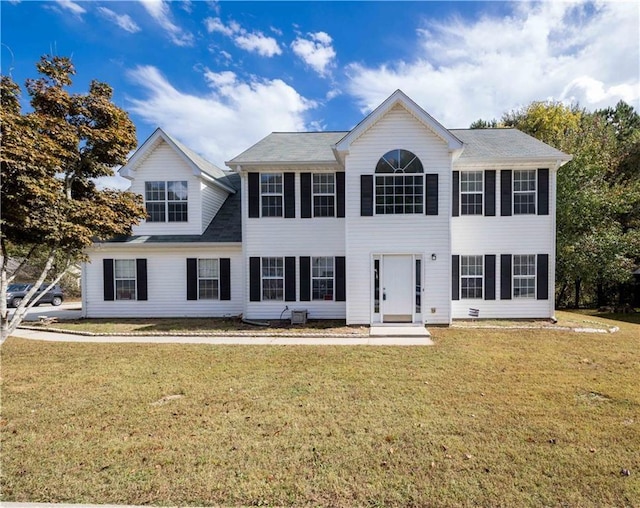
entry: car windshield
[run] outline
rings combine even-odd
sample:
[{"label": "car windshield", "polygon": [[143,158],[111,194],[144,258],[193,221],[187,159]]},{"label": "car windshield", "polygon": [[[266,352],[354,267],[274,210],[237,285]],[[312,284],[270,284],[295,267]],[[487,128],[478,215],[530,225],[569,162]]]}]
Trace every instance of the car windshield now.
[{"label": "car windshield", "polygon": [[29,284],[21,283],[15,283],[9,285],[7,290],[10,292],[27,291],[30,285]]}]

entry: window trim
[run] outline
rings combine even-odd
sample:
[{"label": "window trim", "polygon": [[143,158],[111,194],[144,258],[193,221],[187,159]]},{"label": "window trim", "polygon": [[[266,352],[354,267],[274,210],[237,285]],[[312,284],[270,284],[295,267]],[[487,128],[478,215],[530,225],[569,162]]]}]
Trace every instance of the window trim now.
[{"label": "window trim", "polygon": [[[211,300],[220,300],[220,258],[197,258],[196,272],[197,288],[197,299],[210,301]],[[200,270],[200,261],[216,261],[216,267],[217,277],[201,277]],[[201,296],[201,281],[208,281],[206,280],[217,281],[216,296],[210,298]]]},{"label": "window trim", "polygon": [[[260,178],[259,182],[260,186],[260,218],[281,218],[285,216],[285,196],[284,187],[285,185],[284,180],[285,180],[283,172],[259,172]],[[276,215],[264,215],[265,207],[264,198],[267,197],[280,197],[280,214]],[[263,178],[269,176],[280,176],[280,192],[265,192],[263,189]]]},{"label": "window trim", "polygon": [[[337,193],[336,177],[335,173],[318,172],[320,173],[311,173],[311,199],[312,217],[317,218],[336,217]],[[333,199],[332,213],[329,215],[316,215],[316,197],[332,197]],[[315,179],[317,177],[324,177],[322,176],[331,177],[332,181],[331,184],[333,187],[333,192],[315,192],[315,188],[316,184]],[[327,185],[327,182],[319,182],[318,185]]]},{"label": "window trim", "polygon": [[[322,301],[335,301],[336,291],[335,283],[336,277],[336,265],[334,256],[311,256],[311,301],[321,302]],[[314,298],[314,281],[331,280],[331,298],[321,298]],[[314,276],[315,260],[324,259],[331,260],[331,277],[323,276]]]},{"label": "window trim", "polygon": [[[114,296],[114,301],[138,301],[138,291],[137,268],[137,262],[135,258],[131,259],[127,258],[121,259],[114,259],[113,272]],[[133,298],[125,298],[119,297],[118,286],[118,281],[133,281]],[[120,262],[125,262],[125,261],[133,264],[133,277],[118,277],[118,273],[117,264]]]},{"label": "window trim", "polygon": [[[484,189],[485,181],[484,170],[470,170],[468,171],[460,171],[459,191],[460,195],[459,203],[460,209],[460,216],[483,216],[485,209]],[[467,196],[476,195],[480,195],[480,212],[469,213],[464,211],[463,196]],[[469,175],[471,174],[480,174],[480,182],[479,180],[480,190],[471,192],[467,190],[463,190],[464,175]],[[474,184],[479,182],[474,180]]]},{"label": "window trim", "polygon": [[[537,299],[537,254],[512,254],[512,298],[515,299],[528,300]],[[522,258],[523,257],[529,257],[528,261],[532,259],[532,263],[527,263],[527,266],[533,267],[533,274],[521,275],[516,275],[516,257]],[[516,294],[516,279],[520,281],[527,279],[532,280],[532,284],[533,292],[524,296],[521,294]],[[522,262],[517,265],[522,266]],[[520,286],[518,289],[522,289]]]},{"label": "window trim", "polygon": [[[424,214],[426,205],[425,187],[426,183],[424,167],[418,156],[409,150],[397,148],[385,153],[378,161],[374,170],[373,191],[373,210],[376,216],[395,215],[411,215]],[[411,156],[409,162],[401,167],[402,151]],[[409,177],[413,179],[411,186],[412,194],[405,194],[404,189],[408,188],[406,182]],[[407,172],[405,170],[412,166],[420,170]],[[390,205],[386,202],[388,198],[393,198],[394,203]],[[397,160],[389,156],[397,151]],[[395,202],[395,197],[401,197],[401,204]],[[395,193],[396,188],[403,188],[402,193]],[[415,189],[418,185],[422,189],[418,194]],[[406,212],[406,206],[412,207],[412,211]],[[402,211],[396,213],[396,207],[402,207]],[[411,198],[413,202],[407,204],[407,198]],[[378,171],[381,167],[391,170]],[[386,189],[390,189],[394,192],[387,193]],[[397,183],[400,178],[401,184]],[[395,166],[390,161],[395,162]]]},{"label": "window trim", "polygon": [[[280,256],[266,256],[260,258],[260,293],[261,301],[285,301],[285,258]],[[264,280],[282,280],[281,288],[279,290],[281,293],[281,298],[265,298],[265,287]],[[279,262],[279,266],[282,274],[281,276],[265,275],[264,271],[265,269],[265,260],[275,260]],[[278,264],[274,267],[278,270]]]},{"label": "window trim", "polygon": [[[189,209],[188,205],[189,189],[188,180],[150,180],[143,183],[145,184],[144,201],[145,209],[147,212],[148,217],[150,217],[147,207],[148,204],[162,204],[164,212],[164,220],[152,220],[146,219],[146,223],[185,223],[189,221],[189,217],[188,213]],[[182,184],[184,183],[186,192],[186,197],[183,199],[169,199],[169,185],[177,183]],[[163,193],[164,197],[161,199],[149,199],[147,185],[150,184],[157,184],[162,182],[163,186]],[[183,220],[171,220],[171,213],[176,213],[170,211],[170,204],[185,204],[185,209],[184,213],[186,218]]]},{"label": "window trim", "polygon": [[[484,255],[460,255],[460,298],[462,300],[483,300],[485,295],[484,272]],[[480,281],[480,296],[465,296],[464,292],[463,281],[464,279],[471,280],[471,279]],[[480,274],[470,275],[464,275],[465,259],[467,262],[467,267],[470,266],[468,262],[471,258],[476,258],[476,263],[474,263],[475,269],[480,268]],[[477,262],[479,258],[479,264]],[[468,287],[466,291],[469,291]]]},{"label": "window trim", "polygon": [[[511,181],[512,189],[512,215],[536,215],[538,212],[538,169],[514,169],[512,172],[512,183]],[[529,190],[525,191],[515,189],[516,173],[521,173],[524,172],[528,172],[533,173],[533,179],[534,189],[533,191]],[[516,195],[523,195],[530,194],[533,193],[533,212],[516,212]]]}]

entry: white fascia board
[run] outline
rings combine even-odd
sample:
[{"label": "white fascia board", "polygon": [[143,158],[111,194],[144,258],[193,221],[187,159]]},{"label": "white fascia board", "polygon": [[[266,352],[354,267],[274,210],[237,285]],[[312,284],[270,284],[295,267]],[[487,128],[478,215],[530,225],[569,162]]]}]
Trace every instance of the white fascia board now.
[{"label": "white fascia board", "polygon": [[242,248],[242,242],[178,242],[138,243],[116,242],[97,242],[85,250],[85,252],[126,250],[130,249],[135,250],[146,250],[163,249],[167,248],[172,249],[183,249],[200,247],[209,248]]},{"label": "white fascia board", "polygon": [[231,194],[235,194],[236,190],[223,184],[217,179],[205,173],[201,172],[199,176],[205,183],[209,183]]},{"label": "white fascia board", "polygon": [[438,122],[422,108],[400,90],[397,90],[366,117],[353,129],[338,142],[333,147],[335,151],[342,153],[348,152],[350,144],[357,139],[397,104],[400,104],[445,142],[447,143],[449,151],[454,152],[463,148],[463,143],[454,135]]},{"label": "white fascia board", "polygon": [[554,167],[556,169],[570,161],[572,157],[562,159],[545,157],[533,158],[529,157],[527,158],[511,158],[507,159],[501,158],[473,158],[461,160],[459,158],[454,165],[454,170],[466,167],[502,168],[508,169],[515,165],[529,165],[538,167],[545,166]]},{"label": "white fascia board", "polygon": [[[293,170],[301,168],[312,169],[310,168],[323,169],[338,169],[342,167],[338,161],[334,160],[323,161],[314,161],[292,162],[262,162],[258,161],[254,162],[244,162],[240,164],[234,164],[233,170],[239,173],[250,170],[263,168],[266,169],[291,169]],[[230,165],[227,161],[225,164]]]}]

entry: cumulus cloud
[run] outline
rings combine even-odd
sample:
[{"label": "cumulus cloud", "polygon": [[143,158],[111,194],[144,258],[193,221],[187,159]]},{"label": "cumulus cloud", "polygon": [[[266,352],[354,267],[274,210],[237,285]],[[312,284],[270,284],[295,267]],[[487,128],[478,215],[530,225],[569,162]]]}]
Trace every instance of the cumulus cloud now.
[{"label": "cumulus cloud", "polygon": [[231,38],[236,46],[249,52],[255,52],[263,56],[270,57],[282,54],[282,50],[276,40],[272,37],[267,36],[259,31],[249,32],[236,22],[232,20],[226,26],[219,17],[205,19],[204,23],[208,33],[219,33],[227,37]]},{"label": "cumulus cloud", "polygon": [[637,107],[640,97],[638,27],[639,5],[631,2],[610,2],[580,3],[558,2],[526,3],[514,2],[509,17],[484,16],[476,20],[451,19],[446,22],[428,23],[417,32],[418,49],[413,59],[371,67],[359,63],[349,65],[347,91],[356,98],[364,112],[370,111],[396,89],[402,89],[447,127],[465,127],[478,118],[490,119],[533,100],[549,99],[579,102],[582,106],[593,109],[609,106],[622,99]]},{"label": "cumulus cloud", "polygon": [[168,35],[172,42],[178,46],[193,46],[194,38],[192,34],[184,31],[171,20],[171,14],[168,1],[160,0],[140,0],[143,7]]},{"label": "cumulus cloud", "polygon": [[331,68],[334,64],[336,53],[332,45],[332,38],[325,32],[308,33],[309,38],[297,37],[291,45],[292,50],[299,57],[310,67],[322,76],[326,76]]},{"label": "cumulus cloud", "polygon": [[129,109],[151,124],[159,126],[220,167],[224,167],[224,161],[234,157],[272,131],[298,131],[306,129],[305,114],[317,104],[303,97],[294,89],[280,79],[268,80],[254,78],[244,81],[231,71],[215,72],[208,69],[203,69],[203,77],[210,90],[206,95],[195,95],[179,91],[154,66],[140,66],[130,72],[130,78],[147,91],[147,98],[132,98]]},{"label": "cumulus cloud", "polygon": [[97,11],[101,14],[107,19],[113,22],[126,31],[131,33],[135,33],[141,30],[139,26],[134,22],[130,16],[126,14],[122,15],[119,15],[115,12],[105,7],[99,7]]}]

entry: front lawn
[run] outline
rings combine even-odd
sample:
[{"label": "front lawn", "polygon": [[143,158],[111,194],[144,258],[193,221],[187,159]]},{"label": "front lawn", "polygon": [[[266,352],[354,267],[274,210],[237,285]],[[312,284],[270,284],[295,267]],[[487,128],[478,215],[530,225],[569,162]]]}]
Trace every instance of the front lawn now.
[{"label": "front lawn", "polygon": [[432,329],[435,347],[236,346],[54,343],[9,339],[2,347],[2,501],[176,505],[399,506],[639,506],[640,500],[640,325],[616,322],[622,330],[613,334],[585,334],[547,330],[514,330]]}]

